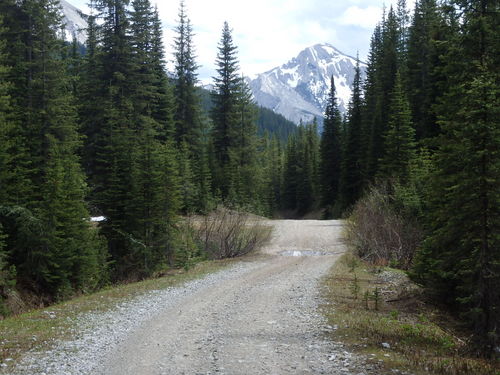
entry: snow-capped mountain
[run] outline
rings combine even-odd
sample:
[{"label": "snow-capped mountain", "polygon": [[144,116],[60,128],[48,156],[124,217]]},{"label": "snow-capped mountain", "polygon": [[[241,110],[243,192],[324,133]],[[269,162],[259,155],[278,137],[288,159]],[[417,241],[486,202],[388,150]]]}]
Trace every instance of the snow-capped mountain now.
[{"label": "snow-capped mountain", "polygon": [[76,37],[77,41],[84,45],[87,37],[86,34],[87,22],[82,15],[80,10],[71,4],[64,0],[60,0],[60,4],[62,9],[63,17],[63,21],[65,24],[65,40],[72,41],[74,35]]},{"label": "snow-capped mountain", "polygon": [[[331,75],[334,77],[339,107],[342,112],[346,111],[351,95],[356,59],[344,54],[329,44],[318,44],[301,51],[299,55],[283,65],[261,74],[250,82],[251,89],[258,104],[271,109],[296,123],[310,121],[315,117],[322,118],[328,97]],[[367,65],[363,63],[359,63],[363,74]]]}]

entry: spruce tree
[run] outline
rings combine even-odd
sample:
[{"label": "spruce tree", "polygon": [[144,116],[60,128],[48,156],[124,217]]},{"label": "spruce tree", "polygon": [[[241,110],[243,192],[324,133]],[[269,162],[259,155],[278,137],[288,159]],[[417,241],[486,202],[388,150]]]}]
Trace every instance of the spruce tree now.
[{"label": "spruce tree", "polygon": [[316,120],[313,124],[303,125],[299,126],[297,134],[290,137],[285,154],[285,158],[283,184],[283,208],[295,212],[293,213],[301,216],[317,208],[319,203],[320,176],[319,172],[320,164],[320,143]]},{"label": "spruce tree", "polygon": [[407,99],[403,89],[401,76],[398,72],[394,89],[391,96],[390,107],[390,113],[386,132],[384,135],[384,154],[380,161],[379,176],[386,178],[394,178],[399,180],[404,183],[409,179],[409,170],[411,163],[415,157],[415,132],[411,122],[411,115]]},{"label": "spruce tree", "polygon": [[355,70],[355,75],[353,83],[353,91],[348,111],[346,122],[347,128],[345,132],[345,143],[343,153],[342,168],[340,184],[339,209],[344,210],[351,206],[360,198],[363,184],[363,169],[364,157],[363,152],[364,148],[363,139],[363,127],[361,87],[361,74],[358,59]]},{"label": "spruce tree", "polygon": [[[7,80],[9,71],[6,61],[7,60],[6,45],[4,38],[4,34],[7,30],[3,25],[3,17],[0,15],[0,206],[6,205],[9,199],[9,190],[13,188],[13,183],[14,174],[11,168],[13,158],[12,137],[12,129],[13,125],[8,117],[10,110],[10,96],[8,95],[9,83]],[[6,246],[6,240],[7,236],[4,233],[2,225],[0,220],[0,315],[4,315],[2,302],[8,282],[10,278],[9,271],[9,252]]]},{"label": "spruce tree", "polygon": [[376,160],[374,156],[374,143],[381,119],[380,103],[381,87],[381,83],[379,77],[379,69],[381,57],[382,43],[382,36],[381,25],[377,25],[372,36],[366,72],[366,79],[364,83],[364,99],[362,115],[362,123],[363,125],[361,134],[362,138],[363,162],[363,167],[364,185],[374,177],[376,168]]},{"label": "spruce tree", "polygon": [[435,0],[420,0],[416,4],[411,26],[409,30],[407,72],[406,77],[408,97],[412,113],[412,120],[415,126],[417,140],[428,139],[436,136],[439,132],[435,111],[435,107],[440,91],[439,84],[447,79],[440,73],[439,68],[442,64],[439,60],[439,44],[443,38],[443,27],[440,14]]},{"label": "spruce tree", "polygon": [[178,17],[178,24],[175,29],[176,35],[174,42],[174,63],[175,83],[174,88],[175,106],[176,140],[179,145],[184,142],[189,146],[191,151],[195,153],[198,152],[199,146],[198,144],[200,136],[199,101],[195,86],[197,82],[197,72],[198,66],[195,60],[195,52],[193,44],[193,32],[191,22],[187,15],[185,4],[183,0],[181,0]]},{"label": "spruce tree", "polygon": [[230,133],[231,143],[231,147],[229,153],[230,162],[236,174],[233,184],[235,186],[238,202],[240,204],[248,207],[257,209],[262,204],[262,174],[260,169],[257,164],[257,130],[255,126],[257,110],[252,98],[252,94],[248,85],[241,76],[235,94],[236,97],[234,110],[236,119]]},{"label": "spruce tree", "polygon": [[165,67],[165,61],[163,40],[162,25],[159,17],[159,13],[157,7],[153,10],[152,19],[152,32],[150,46],[150,54],[149,59],[151,64],[151,68],[153,72],[153,83],[156,94],[153,99],[152,112],[153,119],[160,125],[159,134],[160,138],[165,141],[174,139],[175,133],[175,122],[174,118],[175,106],[173,94],[173,88],[172,84],[168,78]]},{"label": "spruce tree", "polygon": [[298,145],[299,131],[297,134],[291,135],[288,140],[284,154],[283,178],[282,195],[282,207],[286,210],[296,210],[297,206],[297,190],[298,182],[301,177],[298,172],[299,165]]},{"label": "spruce tree", "polygon": [[500,299],[498,292],[500,285],[500,192],[497,185],[500,180],[500,137],[498,92],[499,64],[497,28],[498,22],[497,4],[486,0],[453,2],[449,10],[459,26],[459,32],[449,42],[453,45],[445,57],[446,61],[449,86],[439,105],[439,122],[442,133],[439,137],[439,147],[435,156],[437,170],[433,178],[430,206],[429,235],[419,256],[414,271],[419,279],[434,296],[458,308],[474,330],[473,342],[478,353],[492,357],[499,344]]},{"label": "spruce tree", "polygon": [[76,290],[86,290],[94,288],[104,276],[99,265],[106,257],[88,222],[89,215],[84,202],[85,183],[77,154],[81,139],[77,132],[75,107],[64,61],[65,48],[57,33],[61,30],[61,18],[58,1],[46,0],[42,1],[28,1],[13,5],[9,19],[9,28],[16,31],[6,39],[12,53],[8,59],[15,68],[10,72],[12,116],[16,123],[16,139],[21,145],[17,147],[15,172],[16,178],[23,182],[22,195],[12,196],[8,205],[2,207],[1,214],[4,231],[8,236],[6,243],[20,278],[32,282],[34,286],[55,297],[64,297]]},{"label": "spruce tree", "polygon": [[9,199],[9,190],[7,186],[12,184],[13,175],[11,165],[14,155],[12,155],[13,151],[12,138],[13,125],[11,119],[9,119],[10,105],[10,101],[9,90],[10,84],[8,80],[9,68],[6,64],[7,60],[6,42],[4,36],[7,30],[3,25],[3,17],[0,15],[0,205],[5,204]]},{"label": "spruce tree", "polygon": [[100,49],[98,44],[99,31],[96,21],[97,16],[93,14],[94,10],[92,1],[92,12],[87,19],[87,30],[86,51],[81,65],[79,89],[77,95],[79,105],[78,110],[81,131],[84,136],[84,145],[82,153],[82,163],[88,179],[91,189],[90,196],[93,201],[94,186],[96,187],[100,185],[97,171],[101,168],[97,160],[97,151],[103,147],[106,138],[102,136],[103,129],[100,127],[104,121],[103,105],[102,100],[105,96],[105,89],[101,79],[102,75],[102,68],[99,57]]},{"label": "spruce tree", "polygon": [[340,138],[341,134],[342,120],[338,107],[335,88],[334,78],[332,74],[330,82],[330,90],[327,103],[323,125],[323,132],[321,137],[320,150],[321,161],[320,164],[321,198],[321,204],[325,209],[327,218],[335,214],[332,211],[334,205],[339,197],[339,183],[340,179],[342,158],[341,151],[341,142]]},{"label": "spruce tree", "polygon": [[208,170],[208,144],[206,140],[205,127],[201,112],[200,98],[196,87],[198,66],[195,60],[196,59],[193,41],[193,32],[191,23],[186,11],[185,2],[181,0],[178,17],[178,24],[175,29],[176,35],[174,42],[174,70],[175,80],[173,89],[174,99],[175,140],[179,149],[187,146],[189,151],[189,159],[184,160],[190,167],[182,169],[189,175],[179,177],[184,181],[190,180],[189,185],[194,186],[194,200],[184,200],[184,202],[191,202],[189,206],[183,206],[182,211],[189,212],[204,211],[210,204],[212,194],[210,189],[211,179]]},{"label": "spruce tree", "polygon": [[217,189],[220,190],[223,199],[227,198],[231,188],[234,188],[234,183],[235,165],[230,163],[230,151],[233,147],[235,128],[238,120],[238,116],[236,112],[237,98],[240,81],[238,71],[237,48],[233,43],[231,31],[227,22],[224,22],[221,39],[218,46],[218,52],[216,62],[216,70],[218,74],[214,79],[214,84],[215,88],[212,94],[213,107],[211,111],[211,116],[213,123],[213,140],[217,165],[214,183]]},{"label": "spruce tree", "polygon": [[370,104],[370,108],[373,112],[366,115],[371,117],[369,128],[369,139],[367,167],[367,172],[368,178],[373,178],[377,173],[379,167],[378,163],[384,152],[384,143],[383,134],[385,134],[388,121],[389,108],[390,104],[390,96],[393,90],[399,63],[398,49],[400,45],[400,33],[398,20],[394,11],[391,7],[385,20],[382,25],[380,40],[375,40],[378,44],[376,47],[376,55],[374,61],[373,76],[367,78],[374,81],[368,83],[374,86],[374,93],[367,93],[367,100],[374,101]]}]

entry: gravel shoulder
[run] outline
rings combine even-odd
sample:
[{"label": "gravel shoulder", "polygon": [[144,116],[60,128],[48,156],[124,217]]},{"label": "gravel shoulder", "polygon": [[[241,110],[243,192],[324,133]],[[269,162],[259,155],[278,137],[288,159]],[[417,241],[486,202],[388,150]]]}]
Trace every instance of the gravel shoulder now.
[{"label": "gravel shoulder", "polygon": [[152,292],[121,305],[111,312],[81,316],[77,328],[81,333],[76,340],[60,343],[53,351],[42,353],[33,353],[17,366],[16,374],[118,374],[122,375],[163,374],[361,374],[364,362],[343,349],[342,344],[326,340],[323,332],[331,330],[326,324],[318,309],[321,303],[319,281],[328,271],[344,250],[340,237],[342,226],[341,221],[268,221],[274,228],[271,240],[256,259],[240,262],[229,268],[177,287]]}]

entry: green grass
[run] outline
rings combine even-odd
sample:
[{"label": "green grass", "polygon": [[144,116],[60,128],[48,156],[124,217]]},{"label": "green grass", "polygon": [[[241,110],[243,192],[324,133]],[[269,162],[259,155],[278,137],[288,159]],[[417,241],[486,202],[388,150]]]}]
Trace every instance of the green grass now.
[{"label": "green grass", "polygon": [[210,273],[218,271],[235,262],[234,260],[222,260],[218,261],[209,261],[198,263],[189,271],[177,270],[166,276],[159,278],[147,280],[140,282],[109,287],[93,294],[81,296],[65,302],[42,309],[36,310],[0,321],[0,364],[10,357],[13,362],[29,350],[37,350],[48,349],[58,340],[71,339],[76,334],[73,329],[73,324],[78,315],[88,312],[103,312],[114,308],[119,302],[123,302],[153,290],[158,290],[173,286],[177,286],[194,279],[200,278]]},{"label": "green grass", "polygon": [[[444,316],[442,312],[435,310],[424,303],[416,292],[405,292],[404,298],[396,298],[401,292],[399,283],[385,281],[379,276],[382,269],[400,280],[404,280],[404,275],[398,270],[374,268],[370,266],[351,254],[345,254],[334,266],[329,276],[324,282],[324,294],[329,303],[322,308],[331,325],[339,328],[331,334],[333,339],[343,341],[354,350],[367,355],[377,363],[382,362],[386,369],[394,369],[409,370],[413,373],[459,375],[500,375],[500,368],[497,362],[468,357],[464,352],[465,347],[464,340],[460,339],[454,331],[453,318]],[[380,293],[375,310],[375,289]],[[382,343],[390,344],[390,348],[383,348]],[[448,321],[447,326],[442,323]],[[389,303],[384,300],[394,301]]]}]

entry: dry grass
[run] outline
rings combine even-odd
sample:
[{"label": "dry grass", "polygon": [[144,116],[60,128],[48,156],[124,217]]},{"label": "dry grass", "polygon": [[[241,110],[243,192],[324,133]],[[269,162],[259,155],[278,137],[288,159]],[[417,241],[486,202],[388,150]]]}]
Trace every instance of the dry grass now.
[{"label": "dry grass", "polygon": [[270,237],[272,230],[270,227],[262,224],[262,219],[256,216],[241,212],[230,210],[223,207],[219,207],[208,215],[194,219],[190,219],[189,225],[203,253],[207,254],[210,259],[222,259],[239,257],[250,253],[262,247]]},{"label": "dry grass", "polygon": [[352,247],[361,258],[386,265],[392,263],[399,268],[408,269],[418,246],[422,242],[423,232],[415,219],[405,216],[398,212],[390,201],[390,195],[387,190],[387,186],[372,187],[368,194],[357,202],[347,222],[346,229],[346,238]]},{"label": "dry grass", "polygon": [[[498,362],[489,362],[480,359],[467,357],[463,351],[465,344],[454,332],[453,320],[448,317],[445,325],[442,313],[432,309],[421,300],[418,288],[412,285],[401,271],[370,266],[351,254],[345,254],[334,267],[330,275],[325,281],[325,296],[330,303],[323,308],[331,326],[339,327],[332,334],[334,339],[344,341],[353,348],[370,357],[377,364],[381,361],[387,369],[397,368],[417,373],[459,375],[500,375],[500,368]],[[382,343],[389,344],[390,348],[384,348]]]},{"label": "dry grass", "polygon": [[178,285],[219,270],[234,262],[228,259],[222,261],[211,261],[199,263],[188,271],[176,270],[160,278],[134,283],[106,288],[94,294],[82,296],[60,304],[16,316],[10,317],[0,322],[0,364],[10,359],[14,361],[28,351],[33,350],[48,349],[56,340],[72,338],[75,334],[72,329],[72,322],[80,314],[88,312],[108,311],[121,302],[128,300],[152,290],[156,290]]}]

